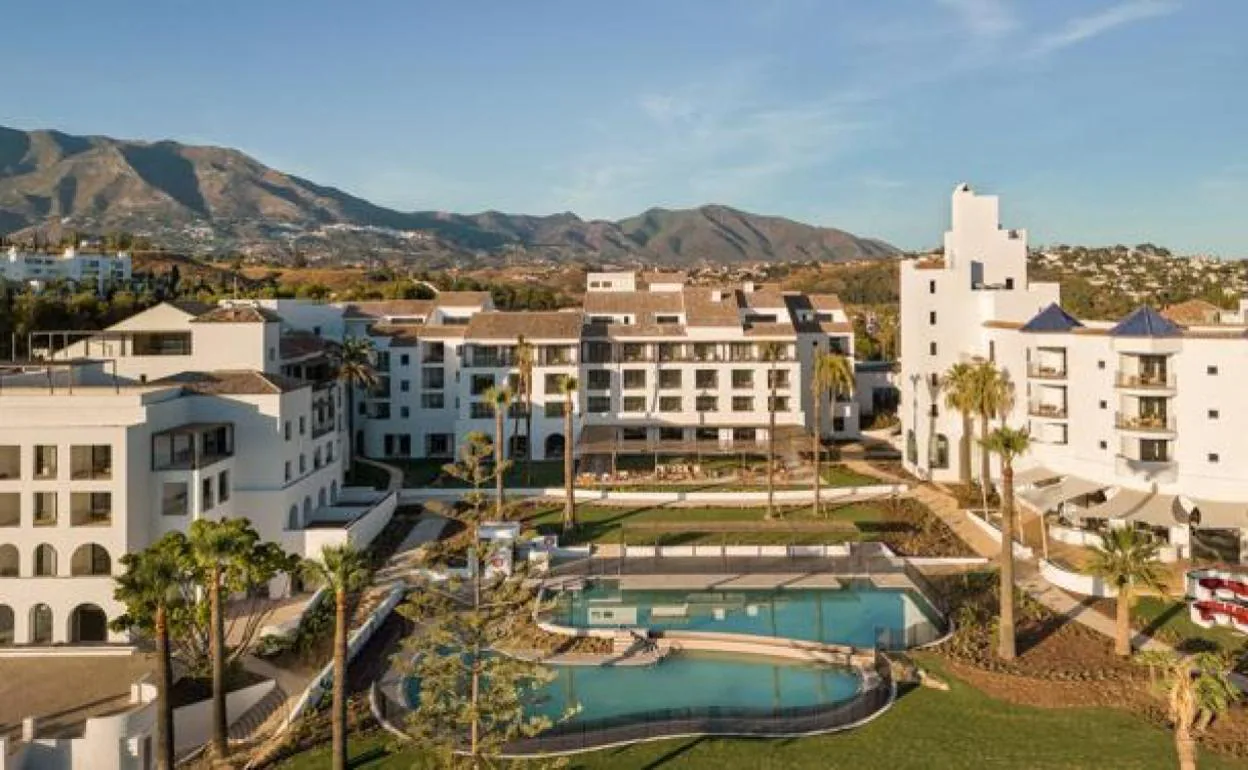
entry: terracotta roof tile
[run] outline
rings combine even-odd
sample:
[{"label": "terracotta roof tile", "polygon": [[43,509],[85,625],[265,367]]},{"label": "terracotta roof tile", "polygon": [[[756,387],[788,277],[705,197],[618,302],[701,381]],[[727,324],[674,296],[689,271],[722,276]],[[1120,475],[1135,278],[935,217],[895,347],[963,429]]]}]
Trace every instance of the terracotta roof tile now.
[{"label": "terracotta roof tile", "polygon": [[191,323],[276,323],[282,320],[278,314],[265,308],[249,305],[222,305],[192,319]]},{"label": "terracotta roof tile", "polygon": [[475,314],[469,322],[465,336],[469,340],[485,339],[514,340],[522,335],[529,340],[570,339],[580,339],[584,315],[578,311],[531,311],[527,312],[487,312]]},{"label": "terracotta roof tile", "polygon": [[309,383],[280,375],[252,370],[220,370],[204,372],[188,371],[153,381],[152,385],[178,385],[190,393],[201,395],[268,395],[289,392],[305,387],[311,387]]}]

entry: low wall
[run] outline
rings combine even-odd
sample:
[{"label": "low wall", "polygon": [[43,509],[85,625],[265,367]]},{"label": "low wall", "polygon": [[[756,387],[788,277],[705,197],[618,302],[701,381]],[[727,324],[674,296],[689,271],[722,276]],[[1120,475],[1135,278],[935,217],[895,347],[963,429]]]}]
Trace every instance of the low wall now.
[{"label": "low wall", "polygon": [[1098,533],[1051,524],[1048,528],[1048,536],[1055,541],[1070,545],[1095,548],[1103,546],[1103,540]]},{"label": "low wall", "polygon": [[1117,595],[1116,589],[1105,584],[1104,580],[1098,577],[1066,570],[1046,560],[1040,560],[1040,575],[1050,583],[1073,593],[1101,598],[1111,598]]},{"label": "low wall", "polygon": [[830,544],[826,545],[720,545],[668,546],[625,545],[623,549],[625,558],[688,558],[695,557],[718,558],[758,558],[762,557],[779,558],[797,557],[820,558],[847,558],[852,554],[849,544]]},{"label": "low wall", "polygon": [[[649,491],[602,490],[579,488],[573,491],[577,501],[607,504],[708,504],[749,507],[767,504],[766,491],[726,491],[720,492],[695,490]],[[821,489],[820,501],[831,504],[854,500],[869,500],[903,494],[907,489],[906,484],[880,484],[852,487],[831,487]],[[457,500],[469,491],[464,488],[404,488],[400,494],[403,501],[438,500]],[[814,493],[812,489],[779,490],[774,493],[774,502],[781,505],[814,503]],[[549,488],[528,488],[508,489],[506,494],[512,497],[563,499],[566,493],[562,487]],[[493,490],[481,490],[488,495],[493,495]]]},{"label": "low wall", "polygon": [[[212,699],[206,699],[174,710],[175,752],[179,754],[189,749],[206,744],[211,738],[212,724]],[[269,694],[277,686],[273,680],[267,680],[258,684],[228,693],[226,698],[227,722],[231,725]]]},{"label": "low wall", "polygon": [[[970,521],[991,537],[996,543],[1000,544],[1002,539],[1002,534],[998,528],[977,514],[967,510],[965,513]],[[1030,559],[1034,557],[1034,551],[1029,547],[1023,545],[1017,542],[1013,542],[1013,553],[1016,558]]]},{"label": "low wall", "polygon": [[131,645],[93,644],[65,645],[26,645],[0,646],[0,659],[7,658],[103,657],[131,656],[137,649]]},{"label": "low wall", "polygon": [[398,504],[398,492],[391,492],[363,516],[351,523],[347,530],[348,540],[355,548],[362,549],[369,545],[391,520]]}]

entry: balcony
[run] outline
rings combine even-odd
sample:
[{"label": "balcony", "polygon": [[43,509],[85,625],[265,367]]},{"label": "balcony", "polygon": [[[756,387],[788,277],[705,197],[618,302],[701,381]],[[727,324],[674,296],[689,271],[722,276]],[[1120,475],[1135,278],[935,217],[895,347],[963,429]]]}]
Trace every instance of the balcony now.
[{"label": "balcony", "polygon": [[1129,372],[1120,370],[1115,375],[1115,386],[1120,389],[1154,391],[1173,391],[1176,387],[1176,378],[1174,374],[1163,371],[1159,372]]},{"label": "balcony", "polygon": [[152,471],[201,469],[233,456],[233,423],[191,423],[152,435]]},{"label": "balcony", "polygon": [[1057,380],[1059,381],[1067,379],[1067,370],[1064,363],[1056,364],[1041,362],[1034,362],[1028,365],[1027,373],[1029,378],[1033,379],[1048,380]]},{"label": "balcony", "polygon": [[1052,419],[1067,419],[1067,406],[1063,405],[1039,402],[1034,402],[1028,404],[1028,414],[1033,417]]},{"label": "balcony", "polygon": [[1135,415],[1118,412],[1115,415],[1115,427],[1122,430],[1144,433],[1173,434],[1176,430],[1176,420],[1174,415]]}]

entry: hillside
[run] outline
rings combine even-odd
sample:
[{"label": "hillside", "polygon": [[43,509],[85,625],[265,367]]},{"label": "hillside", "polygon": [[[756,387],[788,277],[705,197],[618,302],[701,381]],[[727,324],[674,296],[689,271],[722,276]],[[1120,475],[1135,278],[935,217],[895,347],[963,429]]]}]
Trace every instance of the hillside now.
[{"label": "hillside", "polygon": [[58,240],[66,234],[100,234],[123,231],[145,236],[162,249],[205,255],[238,252],[273,259],[349,262],[371,259],[408,261],[440,266],[531,260],[689,264],[700,262],[843,261],[890,256],[898,252],[888,244],[842,231],[712,205],[686,210],[654,209],[618,222],[586,220],[570,213],[541,216],[488,212],[469,214],[394,211],[332,188],[274,170],[237,150],[175,143],[129,141],[100,136],[75,136],[51,130],[23,131],[0,127],[0,233],[20,239]]}]

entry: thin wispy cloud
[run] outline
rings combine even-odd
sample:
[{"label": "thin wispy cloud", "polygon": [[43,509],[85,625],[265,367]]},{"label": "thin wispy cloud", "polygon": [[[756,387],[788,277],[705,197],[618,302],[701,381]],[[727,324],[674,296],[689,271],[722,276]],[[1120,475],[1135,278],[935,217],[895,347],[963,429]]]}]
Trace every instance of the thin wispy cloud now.
[{"label": "thin wispy cloud", "polygon": [[1170,0],[1130,0],[1109,7],[1100,12],[1071,19],[1065,26],[1053,33],[1041,37],[1028,53],[1034,57],[1042,57],[1074,45],[1079,44],[1130,24],[1171,14],[1179,10],[1179,4]]},{"label": "thin wispy cloud", "polygon": [[939,4],[957,16],[959,23],[963,26],[975,37],[985,39],[996,39],[1013,31],[1020,25],[1011,6],[1006,0],[937,0]]}]

